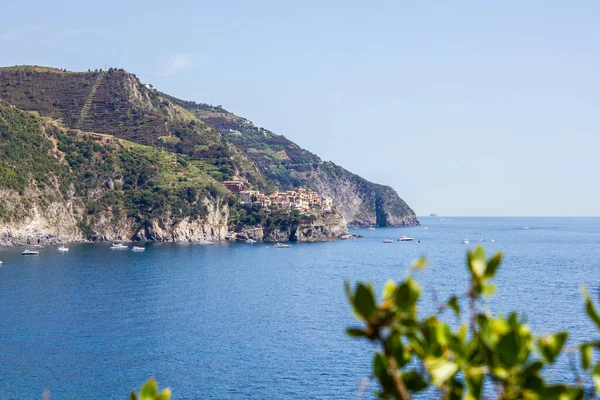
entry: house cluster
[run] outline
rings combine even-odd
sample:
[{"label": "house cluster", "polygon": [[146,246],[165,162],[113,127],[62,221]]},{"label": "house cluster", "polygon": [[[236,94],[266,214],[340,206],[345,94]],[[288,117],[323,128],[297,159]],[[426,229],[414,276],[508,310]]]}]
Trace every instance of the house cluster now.
[{"label": "house cluster", "polygon": [[239,181],[225,181],[224,185],[231,191],[239,194],[242,205],[252,205],[264,208],[274,208],[292,210],[298,210],[302,212],[307,212],[312,208],[319,208],[326,212],[331,212],[333,204],[331,198],[327,196],[321,196],[319,193],[301,188],[296,190],[282,191],[275,192],[268,195],[255,190],[243,190],[243,182]]}]

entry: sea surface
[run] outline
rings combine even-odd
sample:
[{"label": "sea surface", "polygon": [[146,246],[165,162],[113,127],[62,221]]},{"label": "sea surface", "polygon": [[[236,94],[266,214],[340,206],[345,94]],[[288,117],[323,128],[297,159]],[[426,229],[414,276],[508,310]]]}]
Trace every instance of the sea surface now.
[{"label": "sea surface", "polygon": [[[368,343],[346,337],[344,330],[355,322],[343,290],[344,279],[373,281],[379,289],[388,278],[401,279],[407,275],[410,262],[425,254],[431,264],[415,276],[423,287],[421,311],[424,315],[451,294],[466,292],[465,251],[480,241],[489,253],[503,250],[506,256],[495,281],[499,288],[489,307],[497,314],[519,309],[537,334],[566,329],[572,332],[571,343],[598,334],[585,316],[578,286],[583,283],[597,300],[600,286],[600,218],[423,218],[421,227],[361,229],[351,231],[366,236],[362,239],[320,243],[292,244],[292,248],[278,249],[262,244],[148,244],[145,253],[111,250],[109,244],[72,244],[68,253],[58,253],[53,245],[40,250],[40,256],[20,256],[21,248],[0,248],[0,391],[2,399],[37,399],[47,389],[52,399],[124,399],[151,376],[173,391],[173,399],[358,399],[361,382],[369,377],[373,348]],[[550,375],[553,380],[574,380],[567,361],[564,357]],[[384,244],[383,239],[395,239],[403,235],[415,237],[415,241]],[[362,398],[370,399],[377,386],[370,382]],[[471,245],[460,244],[465,237],[471,240]]]}]

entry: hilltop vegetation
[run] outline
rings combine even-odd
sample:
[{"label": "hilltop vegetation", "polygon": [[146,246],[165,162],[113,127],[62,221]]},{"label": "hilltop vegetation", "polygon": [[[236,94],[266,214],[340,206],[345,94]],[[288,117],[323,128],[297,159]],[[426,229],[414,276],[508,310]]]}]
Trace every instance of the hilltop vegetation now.
[{"label": "hilltop vegetation", "polygon": [[226,198],[226,191],[219,183],[193,164],[186,162],[181,156],[159,149],[133,143],[106,135],[92,134],[65,128],[0,102],[0,180],[4,191],[15,192],[21,197],[20,203],[8,202],[10,194],[0,201],[0,218],[11,223],[17,223],[29,217],[32,210],[25,205],[36,204],[42,212],[50,203],[74,201],[78,226],[86,236],[93,236],[95,223],[108,215],[112,223],[118,225],[124,217],[132,220],[139,230],[148,219],[169,215],[175,223],[185,218],[195,219],[207,216],[207,207],[202,198]]}]

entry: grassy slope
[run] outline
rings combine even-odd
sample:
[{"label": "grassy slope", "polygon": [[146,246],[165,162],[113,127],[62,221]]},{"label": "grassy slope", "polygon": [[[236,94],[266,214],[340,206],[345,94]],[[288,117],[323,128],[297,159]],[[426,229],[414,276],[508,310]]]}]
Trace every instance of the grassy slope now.
[{"label": "grassy slope", "polygon": [[[0,102],[0,187],[20,194],[25,202],[36,202],[42,206],[56,200],[65,200],[72,197],[83,205],[86,214],[81,216],[82,225],[93,224],[95,216],[102,212],[111,212],[114,218],[128,217],[138,221],[168,213],[178,218],[203,216],[206,210],[198,199],[204,197],[227,197],[227,191],[216,181],[192,163],[187,162],[184,157],[159,149],[130,142],[107,135],[91,134],[65,128],[55,121],[47,120]],[[15,209],[10,212],[4,203],[0,201],[0,219],[17,221],[25,215],[27,209]]]},{"label": "grassy slope", "polygon": [[272,190],[276,187],[261,174],[252,161],[240,149],[224,139],[220,133],[203,122],[193,113],[171,101],[169,97],[143,85],[135,76],[122,70],[110,69],[104,72],[66,72],[58,69],[22,66],[18,67],[0,68],[0,98],[24,110],[36,111],[41,115],[61,120],[66,127],[79,128],[84,131],[108,134],[140,144],[159,147],[180,155],[187,161],[219,181],[236,178],[245,178],[263,190]]}]

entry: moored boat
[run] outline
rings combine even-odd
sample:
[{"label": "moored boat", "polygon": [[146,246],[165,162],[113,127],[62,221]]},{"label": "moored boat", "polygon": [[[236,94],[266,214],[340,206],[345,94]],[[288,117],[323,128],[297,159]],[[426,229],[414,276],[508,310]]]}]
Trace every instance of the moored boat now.
[{"label": "moored boat", "polygon": [[277,244],[272,247],[275,248],[289,248],[292,246],[288,244],[276,243]]},{"label": "moored boat", "polygon": [[58,252],[68,252],[69,250],[69,248],[65,246],[59,246],[57,249]]},{"label": "moored boat", "polygon": [[23,255],[37,255],[40,253],[37,251],[27,249],[25,250],[20,254]]},{"label": "moored boat", "polygon": [[411,237],[401,236],[399,239],[398,237],[398,241],[412,241],[415,239]]},{"label": "moored boat", "polygon": [[124,250],[128,249],[128,246],[121,243],[113,243],[111,247],[111,249],[116,250]]}]

